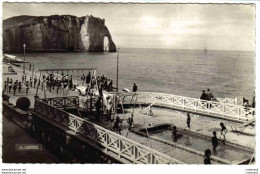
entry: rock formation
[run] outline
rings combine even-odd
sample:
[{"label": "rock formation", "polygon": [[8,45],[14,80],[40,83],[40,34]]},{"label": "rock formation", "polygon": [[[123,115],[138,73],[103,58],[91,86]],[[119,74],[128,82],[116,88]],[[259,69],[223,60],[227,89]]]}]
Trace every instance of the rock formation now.
[{"label": "rock formation", "polygon": [[[3,52],[23,52],[23,44],[26,43],[26,52],[33,52],[42,51],[46,52],[57,51],[79,51],[100,52],[104,52],[104,38],[107,37],[108,41],[108,52],[115,52],[116,48],[108,29],[105,25],[105,20],[100,19],[92,16],[78,17],[67,15],[57,16],[59,15],[49,16],[33,17],[30,19],[26,18],[26,20],[19,23],[13,24],[10,22],[13,19],[6,19],[10,21],[3,21]],[[5,26],[5,23],[12,24],[11,26]]]}]

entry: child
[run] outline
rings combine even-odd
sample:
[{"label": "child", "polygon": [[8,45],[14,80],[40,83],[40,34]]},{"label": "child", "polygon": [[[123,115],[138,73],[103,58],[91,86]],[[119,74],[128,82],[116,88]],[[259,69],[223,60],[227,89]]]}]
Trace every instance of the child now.
[{"label": "child", "polygon": [[172,132],[172,136],[173,136],[175,142],[177,139],[177,130],[176,126],[173,126]]},{"label": "child", "polygon": [[29,87],[29,81],[27,81],[26,84],[26,95],[28,95]]},{"label": "child", "polygon": [[5,80],[4,85],[4,94],[6,92],[7,86],[7,82]]},{"label": "child", "polygon": [[223,144],[225,144],[225,136],[227,132],[227,128],[225,127],[224,123],[221,122],[220,124],[221,128],[221,133],[220,137],[221,139],[223,135]]},{"label": "child", "polygon": [[19,93],[21,93],[22,85],[20,81],[18,84],[18,89]]},{"label": "child", "polygon": [[210,149],[206,149],[208,150],[205,150],[205,154],[204,163],[205,165],[210,164],[211,164],[211,158],[210,160],[211,153]]},{"label": "child", "polygon": [[216,132],[214,130],[213,133],[213,137],[211,138],[212,140],[213,151],[215,152],[218,145],[218,140],[216,136]]},{"label": "child", "polygon": [[190,128],[190,122],[191,120],[190,115],[191,114],[187,113],[187,127]]},{"label": "child", "polygon": [[128,129],[131,130],[131,128],[135,127],[134,126],[133,117],[134,115],[132,113],[131,115],[128,119],[128,121],[127,119],[129,126],[128,124]]},{"label": "child", "polygon": [[118,134],[122,135],[121,134],[121,125],[122,121],[121,123],[119,116],[117,116],[115,121],[114,124],[113,128],[118,132]]}]

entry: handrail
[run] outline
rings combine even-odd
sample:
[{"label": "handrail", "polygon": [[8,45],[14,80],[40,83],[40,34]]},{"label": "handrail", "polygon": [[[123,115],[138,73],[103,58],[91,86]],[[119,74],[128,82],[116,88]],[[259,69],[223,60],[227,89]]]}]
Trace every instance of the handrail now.
[{"label": "handrail", "polygon": [[124,102],[126,102],[131,99],[132,102],[133,97],[131,96],[136,96],[137,98],[136,102],[147,104],[151,104],[156,101],[159,101],[154,105],[158,106],[162,106],[170,108],[179,109],[187,111],[209,115],[211,115],[235,119],[240,120],[244,120],[244,121],[249,119],[254,118],[255,110],[255,108],[247,107],[236,105],[231,104],[212,101],[203,100],[192,98],[174,95],[172,94],[156,93],[148,92],[140,92],[134,93],[130,92],[132,93],[128,93],[129,95],[124,96]]},{"label": "handrail", "polygon": [[[137,100],[135,99],[137,102],[147,104],[149,105],[154,103],[155,106],[162,106],[170,108],[177,109],[194,112],[200,114],[212,115],[221,117],[226,118],[230,118],[238,120],[245,121],[254,118],[255,108],[241,106],[239,105],[230,104],[222,102],[204,100],[187,97],[180,96],[171,94],[158,93],[146,92],[139,92],[135,93],[131,92],[126,94],[128,95],[124,95],[124,102],[130,101],[133,102],[133,97],[137,97]],[[78,106],[79,102],[79,97],[75,96],[69,97],[58,97],[56,98],[38,99],[47,103],[53,106],[63,108],[76,106],[72,101],[76,99]]]},{"label": "handrail", "polygon": [[168,156],[162,153],[140,144],[115,133],[81,118],[78,117],[65,111],[50,105],[42,100],[35,100],[35,106],[34,111],[42,116],[63,126],[68,128],[77,133],[90,140],[94,143],[96,143],[100,145],[107,151],[113,152],[117,155],[119,159],[124,159],[128,160],[133,163],[148,164],[183,164],[183,162]]}]

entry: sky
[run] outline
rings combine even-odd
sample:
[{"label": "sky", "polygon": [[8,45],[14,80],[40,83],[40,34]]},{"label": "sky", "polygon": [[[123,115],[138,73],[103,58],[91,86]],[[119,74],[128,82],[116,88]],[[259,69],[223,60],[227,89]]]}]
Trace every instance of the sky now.
[{"label": "sky", "polygon": [[3,14],[2,18],[6,19],[13,16],[25,15],[42,16],[55,15],[53,14],[61,15],[65,14],[79,16],[93,15],[94,17],[105,18],[105,23],[109,30],[116,45],[120,47],[137,48],[153,48],[176,49],[228,50],[249,51],[255,51],[255,6],[251,4],[115,4],[87,3],[83,4],[77,3],[44,3],[3,3]]}]

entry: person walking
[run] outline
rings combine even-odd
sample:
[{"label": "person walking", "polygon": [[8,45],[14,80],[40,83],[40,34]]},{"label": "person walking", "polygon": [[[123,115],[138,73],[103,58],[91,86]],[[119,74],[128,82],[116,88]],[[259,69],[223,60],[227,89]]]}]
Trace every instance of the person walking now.
[{"label": "person walking", "polygon": [[213,137],[211,138],[212,142],[213,150],[215,152],[218,145],[218,140],[216,134],[215,130],[214,132],[213,130]]},{"label": "person walking", "polygon": [[24,81],[24,74],[22,74],[22,84]]},{"label": "person walking", "polygon": [[191,118],[190,117],[190,113],[187,113],[187,126],[189,130],[190,128],[190,124]]}]

